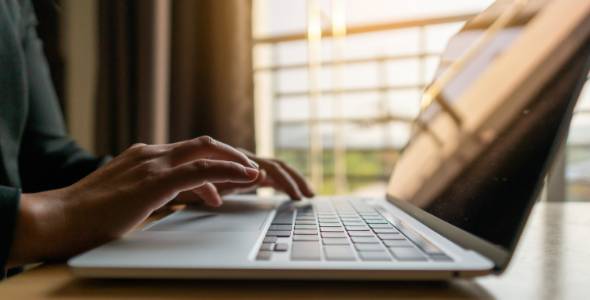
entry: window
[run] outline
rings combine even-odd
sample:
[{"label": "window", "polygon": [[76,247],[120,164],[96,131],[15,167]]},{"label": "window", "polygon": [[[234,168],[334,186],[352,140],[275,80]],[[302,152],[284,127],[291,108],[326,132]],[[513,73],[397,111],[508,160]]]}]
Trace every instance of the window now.
[{"label": "window", "polygon": [[556,176],[564,176],[565,187],[563,187],[565,199],[572,201],[590,201],[590,105],[590,87],[587,83],[582,91],[580,98],[575,109],[569,133],[565,155],[565,170],[559,170],[565,173],[556,174]]},{"label": "window", "polygon": [[278,0],[255,0],[254,5],[254,72],[256,90],[257,144],[260,154],[276,156],[294,165],[309,177],[321,194],[357,192],[368,194],[381,192],[401,150],[409,138],[411,120],[417,113],[422,89],[431,79],[438,63],[438,57],[450,37],[459,30],[465,20],[488,5],[492,1],[457,1],[453,6],[445,5],[439,1],[335,0],[282,1]]},{"label": "window", "polygon": [[[412,1],[390,0],[255,0],[253,14],[254,38],[254,63],[257,135],[257,146],[260,154],[276,156],[294,165],[308,176],[322,194],[345,193],[379,194],[383,192],[388,177],[399,154],[409,137],[409,123],[418,111],[418,102],[424,85],[429,82],[438,63],[438,58],[450,37],[459,30],[466,19],[482,10],[494,1],[488,0],[455,0],[451,6],[446,1],[432,0]],[[567,144],[565,170],[559,175],[565,184],[562,188],[570,200],[590,199],[590,106],[590,88],[586,88],[578,104]]]},{"label": "window", "polygon": [[355,0],[316,0],[300,1],[256,0],[254,4],[254,68],[256,90],[257,144],[260,154],[276,156],[294,165],[308,176],[322,194],[358,192],[366,194],[381,193],[399,154],[409,137],[411,121],[418,111],[421,91],[432,77],[438,63],[438,56],[443,50],[449,38],[459,30],[465,20],[488,5],[491,1],[458,0],[451,6],[436,0],[427,1]]}]

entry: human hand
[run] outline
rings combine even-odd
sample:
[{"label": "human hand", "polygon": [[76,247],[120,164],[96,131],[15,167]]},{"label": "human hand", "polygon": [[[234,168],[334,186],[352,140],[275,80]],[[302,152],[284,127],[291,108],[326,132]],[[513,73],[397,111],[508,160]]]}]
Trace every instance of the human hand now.
[{"label": "human hand", "polygon": [[18,222],[9,260],[9,265],[17,265],[42,260],[66,258],[105,242],[119,237],[143,221],[155,210],[163,206],[182,192],[194,191],[211,184],[245,184],[255,181],[259,176],[258,165],[252,161],[243,153],[227,145],[208,137],[200,137],[195,139],[171,144],[157,145],[136,144],[96,171],[71,186],[61,189],[32,194],[22,194]]},{"label": "human hand", "polygon": [[241,149],[240,150],[259,165],[260,174],[255,181],[242,183],[233,182],[215,183],[207,183],[198,188],[191,191],[181,193],[173,203],[180,204],[204,203],[210,206],[218,206],[222,204],[221,196],[233,193],[245,192],[249,192],[261,187],[270,187],[284,192],[294,200],[299,200],[305,197],[310,198],[315,196],[313,190],[300,173],[285,163],[279,160],[260,158],[245,150]]}]

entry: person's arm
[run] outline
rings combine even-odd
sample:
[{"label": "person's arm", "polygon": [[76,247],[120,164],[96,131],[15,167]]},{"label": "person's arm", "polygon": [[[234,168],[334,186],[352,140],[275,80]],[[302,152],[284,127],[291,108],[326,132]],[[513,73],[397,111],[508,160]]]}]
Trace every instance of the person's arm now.
[{"label": "person's arm", "polygon": [[206,184],[231,182],[242,183],[255,181],[259,175],[258,165],[234,148],[208,137],[202,137],[172,144],[156,145],[136,144],[101,168],[74,184],[64,188],[37,193],[22,193],[16,229],[8,261],[8,266],[16,266],[32,262],[67,258],[83,251],[119,237],[147,218],[152,212],[166,204],[182,192],[194,191]]},{"label": "person's arm", "polygon": [[37,35],[35,27],[37,23],[33,8],[29,1],[23,1],[22,8],[23,29],[22,46],[26,70],[29,95],[29,103],[27,120],[19,155],[19,166],[23,191],[28,192],[48,190],[63,187],[73,183],[95,170],[104,163],[104,159],[95,157],[81,148],[68,136],[52,82],[47,62],[42,47],[42,43]]}]

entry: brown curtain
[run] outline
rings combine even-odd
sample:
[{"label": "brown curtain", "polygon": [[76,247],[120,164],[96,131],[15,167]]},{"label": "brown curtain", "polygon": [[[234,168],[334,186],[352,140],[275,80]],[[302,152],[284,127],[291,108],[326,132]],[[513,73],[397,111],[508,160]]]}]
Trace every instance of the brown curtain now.
[{"label": "brown curtain", "polygon": [[99,54],[97,98],[96,137],[96,152],[100,154],[116,154],[127,148],[131,144],[137,142],[150,142],[149,126],[144,125],[150,121],[150,98],[148,93],[149,89],[151,67],[151,22],[153,14],[151,1],[141,0],[101,0],[98,4],[99,31],[98,36]]},{"label": "brown curtain", "polygon": [[[170,91],[169,135],[172,142],[207,134],[233,145],[253,150],[254,144],[253,93],[251,51],[251,0],[220,1],[216,0],[173,0],[171,4]],[[99,78],[97,100],[96,146],[98,154],[118,153],[134,142],[152,142],[149,123],[151,119],[150,90],[149,85],[152,71],[151,26],[153,19],[152,0],[100,0],[99,5]]]},{"label": "brown curtain", "polygon": [[232,145],[254,150],[254,132],[251,23],[251,0],[243,0],[222,1],[216,0],[174,0],[172,4],[172,34],[170,88],[171,94],[170,121],[170,139],[176,141],[206,134]]}]

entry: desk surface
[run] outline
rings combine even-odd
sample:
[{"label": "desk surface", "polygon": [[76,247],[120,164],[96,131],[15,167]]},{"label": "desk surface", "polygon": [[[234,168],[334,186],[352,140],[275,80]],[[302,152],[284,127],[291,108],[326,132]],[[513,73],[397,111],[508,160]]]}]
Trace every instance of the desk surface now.
[{"label": "desk surface", "polygon": [[484,298],[539,299],[588,299],[590,292],[590,203],[540,203],[533,209],[533,216],[526,229],[524,238],[508,271],[500,277],[489,276],[471,280],[457,280],[446,283],[392,282],[321,282],[221,281],[127,280],[82,280],[73,278],[64,265],[50,265],[42,266],[12,278],[0,284],[0,299],[72,299],[88,297],[94,299],[193,299],[197,298],[218,299],[297,299],[305,298],[346,299],[436,298],[441,299]]}]

